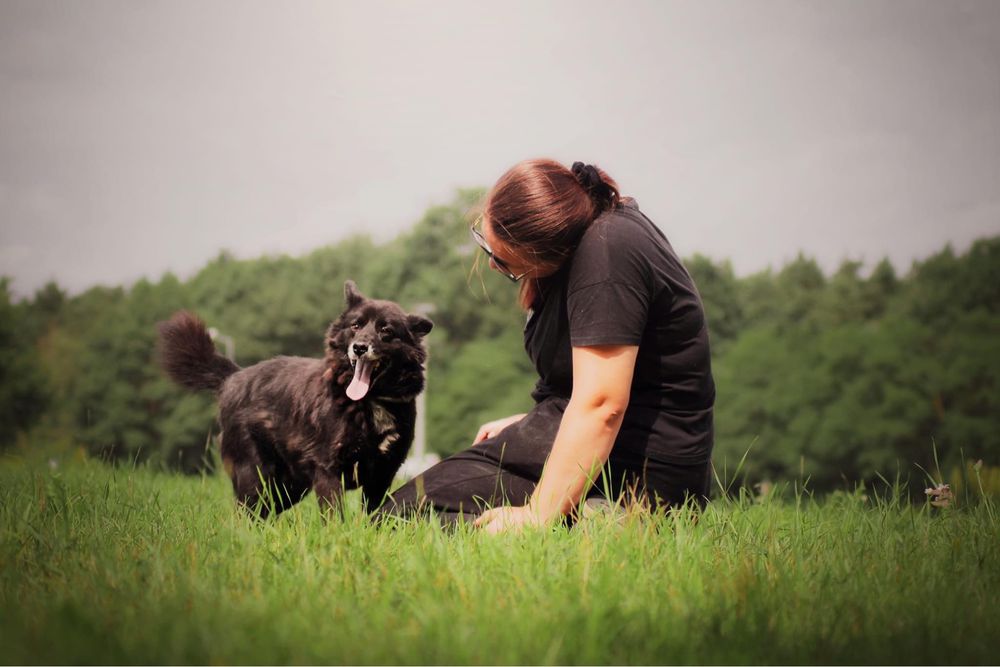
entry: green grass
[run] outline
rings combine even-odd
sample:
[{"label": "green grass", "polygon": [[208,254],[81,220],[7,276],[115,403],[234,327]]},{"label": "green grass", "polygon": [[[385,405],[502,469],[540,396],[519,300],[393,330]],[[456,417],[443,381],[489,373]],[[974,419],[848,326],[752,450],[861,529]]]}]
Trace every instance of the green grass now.
[{"label": "green grass", "polygon": [[353,510],[344,521],[323,522],[312,498],[274,522],[254,523],[235,510],[226,480],[189,478],[82,463],[54,471],[22,461],[5,460],[0,466],[0,641],[4,662],[58,663],[995,663],[1000,655],[1000,527],[990,504],[943,510],[847,495],[820,502],[792,496],[782,502],[714,502],[700,518],[597,517],[571,530],[492,537],[465,530],[451,535],[424,521],[379,531]]}]

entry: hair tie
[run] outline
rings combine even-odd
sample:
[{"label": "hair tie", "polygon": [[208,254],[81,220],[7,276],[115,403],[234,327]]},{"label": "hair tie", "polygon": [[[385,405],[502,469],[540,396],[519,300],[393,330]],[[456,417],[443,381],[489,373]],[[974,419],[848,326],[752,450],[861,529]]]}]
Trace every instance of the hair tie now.
[{"label": "hair tie", "polygon": [[577,161],[573,163],[571,170],[575,177],[589,194],[594,195],[605,185],[596,168],[592,165]]},{"label": "hair tie", "polygon": [[573,163],[571,170],[574,176],[600,211],[614,208],[617,204],[619,196],[616,188],[605,182],[597,168],[592,165],[577,161]]}]

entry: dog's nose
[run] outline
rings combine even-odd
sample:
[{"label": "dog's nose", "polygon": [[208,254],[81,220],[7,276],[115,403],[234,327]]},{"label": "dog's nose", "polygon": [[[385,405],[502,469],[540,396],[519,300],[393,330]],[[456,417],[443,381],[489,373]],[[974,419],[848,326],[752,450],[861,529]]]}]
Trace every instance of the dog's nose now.
[{"label": "dog's nose", "polygon": [[369,346],[365,344],[358,343],[354,343],[353,346],[354,353],[358,356],[362,356],[368,352]]}]

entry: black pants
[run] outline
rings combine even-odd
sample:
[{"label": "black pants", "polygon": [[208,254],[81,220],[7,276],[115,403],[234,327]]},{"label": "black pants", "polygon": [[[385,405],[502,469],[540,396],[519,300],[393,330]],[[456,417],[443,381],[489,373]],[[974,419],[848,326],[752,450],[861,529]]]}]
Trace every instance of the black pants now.
[{"label": "black pants", "polygon": [[[547,457],[552,447],[567,401],[560,398],[549,398],[538,404],[526,417],[492,437],[443,460],[390,494],[378,511],[382,515],[411,516],[424,511],[433,511],[445,524],[472,520],[488,508],[500,505],[522,505],[526,503],[539,480]],[[685,464],[665,461],[651,453],[642,442],[632,442],[619,438],[601,475],[588,492],[588,497],[605,497],[615,501],[623,495],[646,501],[653,510],[681,504],[689,497],[703,507],[709,492],[710,466],[708,462]]]}]

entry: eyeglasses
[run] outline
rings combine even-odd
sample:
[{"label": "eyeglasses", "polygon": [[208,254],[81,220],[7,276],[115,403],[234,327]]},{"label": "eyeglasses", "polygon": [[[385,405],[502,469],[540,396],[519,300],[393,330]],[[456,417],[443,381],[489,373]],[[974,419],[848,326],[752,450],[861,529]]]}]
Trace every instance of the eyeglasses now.
[{"label": "eyeglasses", "polygon": [[516,274],[500,259],[495,254],[482,233],[476,226],[481,226],[483,217],[480,215],[470,228],[472,238],[492,261],[500,273],[513,282],[519,282],[527,273]]}]

